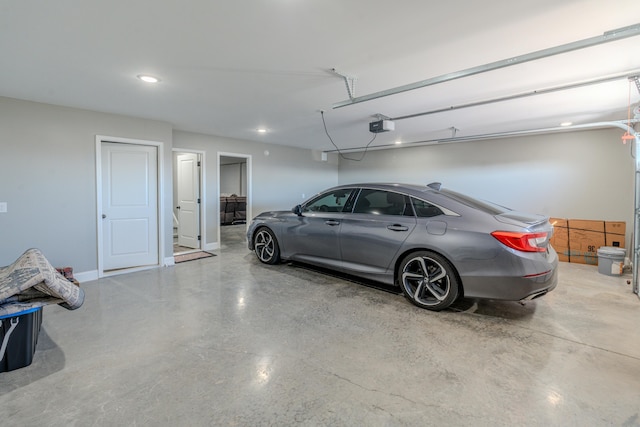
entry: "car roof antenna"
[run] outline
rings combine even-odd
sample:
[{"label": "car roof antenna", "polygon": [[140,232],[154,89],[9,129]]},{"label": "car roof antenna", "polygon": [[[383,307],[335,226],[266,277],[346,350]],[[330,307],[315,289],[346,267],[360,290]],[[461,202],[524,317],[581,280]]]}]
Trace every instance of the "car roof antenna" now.
[{"label": "car roof antenna", "polygon": [[437,191],[441,191],[440,190],[442,184],[439,182],[433,182],[427,185],[428,187]]}]

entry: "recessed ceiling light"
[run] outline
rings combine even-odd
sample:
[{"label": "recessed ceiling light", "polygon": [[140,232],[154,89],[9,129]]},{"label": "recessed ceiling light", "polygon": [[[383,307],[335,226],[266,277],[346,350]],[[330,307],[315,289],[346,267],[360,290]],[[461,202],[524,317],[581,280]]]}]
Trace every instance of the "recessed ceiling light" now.
[{"label": "recessed ceiling light", "polygon": [[267,129],[265,128],[258,128],[257,131],[259,133],[266,133],[267,131]]},{"label": "recessed ceiling light", "polygon": [[394,142],[396,143],[394,144],[398,145],[402,144],[402,141],[400,140],[398,140]]},{"label": "recessed ceiling light", "polygon": [[563,122],[559,125],[565,127],[570,126],[574,123],[568,121],[567,122]]},{"label": "recessed ceiling light", "polygon": [[137,76],[137,78],[145,82],[150,83],[157,83],[161,80],[159,78],[149,75],[143,74],[141,74]]}]

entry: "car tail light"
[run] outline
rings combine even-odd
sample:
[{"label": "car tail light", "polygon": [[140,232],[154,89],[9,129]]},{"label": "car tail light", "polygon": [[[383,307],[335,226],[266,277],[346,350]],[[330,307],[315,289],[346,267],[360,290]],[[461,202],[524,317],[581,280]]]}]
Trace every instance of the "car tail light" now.
[{"label": "car tail light", "polygon": [[490,234],[505,245],[513,249],[526,252],[546,252],[546,246],[543,246],[547,240],[548,232],[538,232],[534,233],[528,232],[518,232],[496,231]]}]

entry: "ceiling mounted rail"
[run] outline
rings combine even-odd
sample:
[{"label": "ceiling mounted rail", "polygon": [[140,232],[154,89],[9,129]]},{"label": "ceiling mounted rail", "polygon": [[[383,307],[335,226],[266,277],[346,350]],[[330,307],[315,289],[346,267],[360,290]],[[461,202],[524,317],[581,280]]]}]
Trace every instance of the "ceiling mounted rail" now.
[{"label": "ceiling mounted rail", "polygon": [[[485,105],[513,100],[533,96],[546,94],[573,89],[625,79],[631,80],[635,74],[640,73],[638,70],[631,71],[568,84],[541,89],[533,90],[516,94],[485,100],[450,106],[413,114],[388,118],[391,120],[396,121],[444,112]],[[635,76],[637,85],[637,76]],[[640,92],[640,84],[638,89]]]},{"label": "ceiling mounted rail", "polygon": [[330,71],[330,72],[344,79],[345,84],[348,94],[348,95],[351,100],[355,99],[355,84],[356,78],[352,76],[347,75],[341,72],[340,72],[334,68],[333,67]]},{"label": "ceiling mounted rail", "polygon": [[635,36],[640,35],[640,24],[637,24],[605,32],[601,35],[565,44],[494,62],[438,76],[410,84],[358,97],[354,97],[334,104],[331,108],[335,109],[413,90],[495,70],[532,61],[615,41]]},{"label": "ceiling mounted rail", "polygon": [[[633,136],[640,145],[640,132],[636,132],[629,124],[640,123],[640,118],[627,120],[598,122],[566,126],[500,132],[484,134],[479,134],[464,136],[457,136],[405,142],[400,147],[394,143],[378,145],[371,147],[367,147],[369,151],[379,150],[408,148],[418,146],[436,145],[487,140],[494,139],[501,139],[509,137],[526,136],[543,134],[548,133],[560,133],[571,131],[605,128],[618,128],[624,130]],[[356,147],[339,150],[342,152],[362,152],[366,147]],[[331,153],[335,152],[338,150],[327,150],[324,152]],[[638,167],[640,170],[640,157],[638,160]]]},{"label": "ceiling mounted rail", "polygon": [[630,75],[629,80],[635,82],[636,87],[639,93],[640,93],[640,76],[638,75],[634,75],[636,76],[631,76]]}]

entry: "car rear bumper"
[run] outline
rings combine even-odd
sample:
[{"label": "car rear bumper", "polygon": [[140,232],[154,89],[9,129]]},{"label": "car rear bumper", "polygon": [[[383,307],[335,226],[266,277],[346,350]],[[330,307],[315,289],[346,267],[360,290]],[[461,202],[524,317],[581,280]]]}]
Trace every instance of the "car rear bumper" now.
[{"label": "car rear bumper", "polygon": [[476,298],[515,301],[525,301],[537,298],[552,290],[556,287],[558,279],[557,268],[557,263],[550,270],[534,276],[511,276],[489,277],[487,276],[463,277],[464,296],[468,298]]}]

